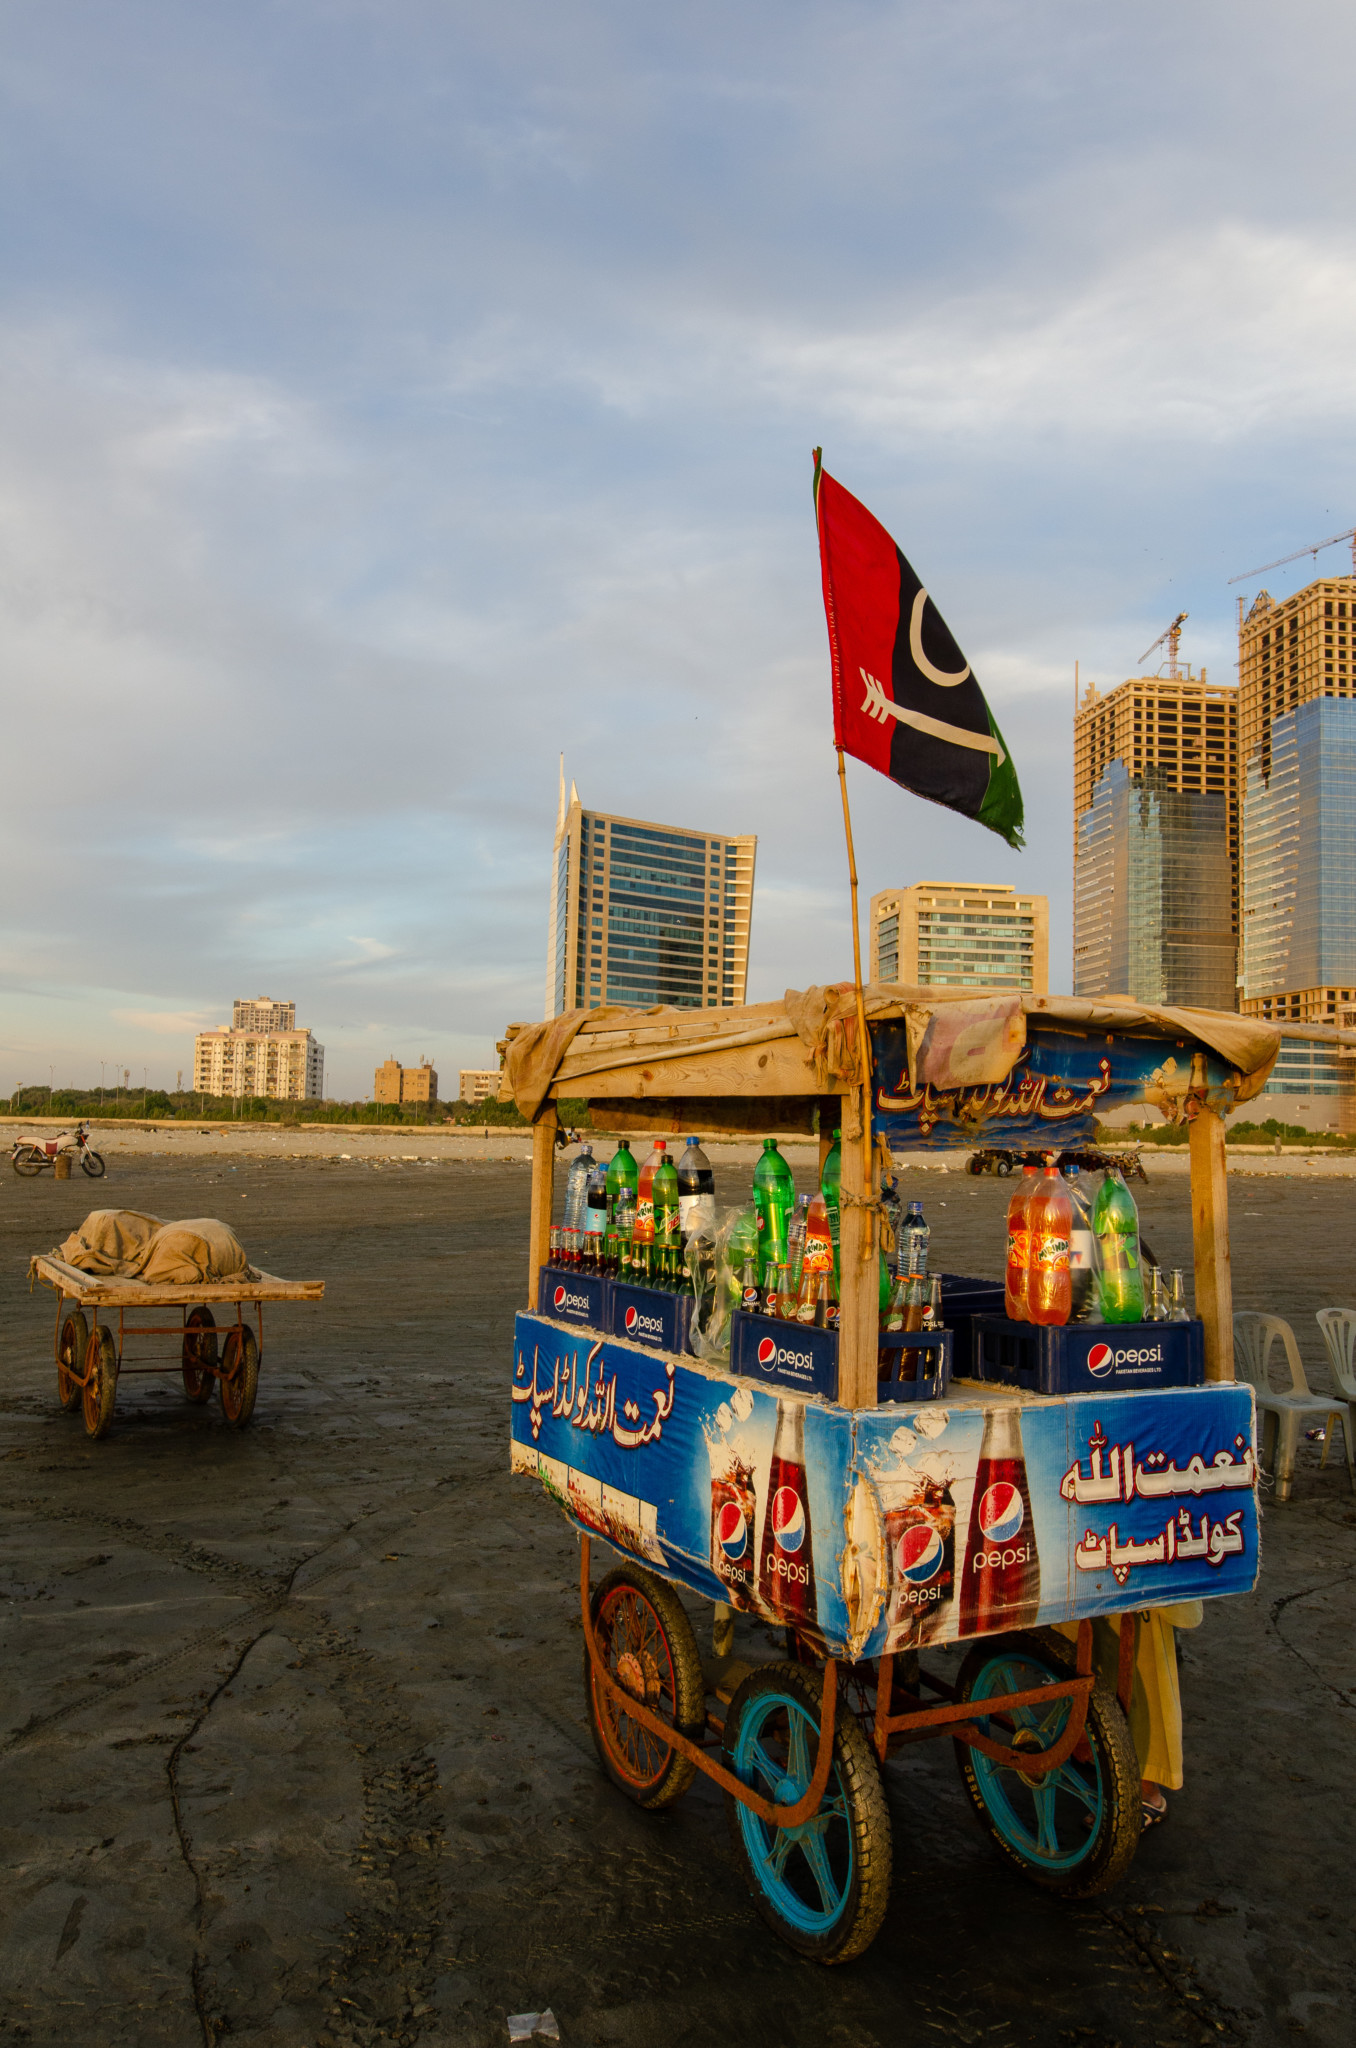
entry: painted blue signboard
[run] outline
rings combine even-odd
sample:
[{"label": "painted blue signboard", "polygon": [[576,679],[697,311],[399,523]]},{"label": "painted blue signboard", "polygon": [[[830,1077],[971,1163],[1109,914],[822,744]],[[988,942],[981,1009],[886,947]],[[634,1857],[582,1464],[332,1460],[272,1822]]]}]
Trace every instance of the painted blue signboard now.
[{"label": "painted blue signboard", "polygon": [[874,1656],[885,1650],[1249,1589],[1258,1570],[1252,1389],[1244,1384],[1050,1399],[990,1387],[929,1402],[855,1411],[522,1313],[516,1319],[512,1414],[512,1469],[536,1476],[574,1522],[696,1592],[801,1628],[837,1655]]}]

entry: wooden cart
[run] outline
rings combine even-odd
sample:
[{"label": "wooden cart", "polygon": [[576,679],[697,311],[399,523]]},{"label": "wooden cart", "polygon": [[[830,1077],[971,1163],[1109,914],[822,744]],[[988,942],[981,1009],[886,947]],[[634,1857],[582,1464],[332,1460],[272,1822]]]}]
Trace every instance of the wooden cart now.
[{"label": "wooden cart", "polygon": [[[588,1711],[600,1759],[617,1786],[650,1810],[670,1805],[701,1771],[725,1791],[733,1844],[760,1913],[791,1946],[827,1962],[846,1960],[870,1944],[884,1913],[892,1853],[880,1767],[903,1742],[950,1735],[975,1809],[1000,1851],[1043,1888],[1073,1898],[1100,1892],[1124,1874],[1140,1835],[1139,1771],[1128,1726],[1135,1648],[1135,1615],[1119,1617],[1118,1651],[1095,1662],[1092,1621],[1078,1621],[1075,1639],[1048,1629],[1010,1636],[977,1633],[955,1682],[921,1668],[916,1654],[849,1661],[807,1631],[787,1626],[788,1662],[742,1670],[732,1660],[733,1612],[717,1606],[712,1657],[703,1659],[668,1574],[631,1559],[590,1585],[590,1511],[564,1499],[582,1537],[580,1592]],[[882,1156],[871,1126],[897,1146],[966,1147],[996,1142],[1055,1149],[1095,1137],[1099,1109],[1146,1097],[1189,1121],[1196,1302],[1210,1383],[1234,1380],[1223,1115],[1263,1086],[1280,1038],[1246,1019],[1029,997],[1009,1025],[1009,1070],[960,1086],[941,1051],[929,1069],[929,1024],[947,1000],[935,990],[870,990],[870,1080],[859,1069],[850,991],[813,991],[793,1002],[703,1013],[602,1011],[508,1033],[508,1072],[521,1108],[534,1119],[527,1334],[555,1327],[538,1317],[538,1274],[548,1259],[560,1099],[586,1100],[592,1132],[818,1135],[822,1164],[834,1127],[841,1128],[841,1302],[837,1402],[853,1432],[877,1402],[879,1173]],[[1230,1407],[1254,1515],[1251,1399],[1241,1387]],[[515,1415],[545,1410],[534,1349],[529,1391],[521,1349],[514,1378]],[[515,1425],[515,1469],[537,1470],[538,1459]],[[804,1029],[816,998],[826,1026],[819,1036]]]},{"label": "wooden cart", "polygon": [[[111,1427],[118,1382],[122,1374],[181,1373],[187,1398],[204,1405],[218,1388],[224,1417],[235,1428],[245,1427],[253,1412],[263,1351],[263,1303],[322,1300],[323,1281],[289,1281],[261,1272],[254,1281],[165,1286],[148,1285],[134,1279],[93,1277],[48,1254],[32,1259],[29,1277],[53,1288],[57,1298],[54,1344],[58,1395],[63,1410],[81,1408],[88,1436],[102,1439]],[[177,1355],[153,1363],[140,1353],[129,1363],[125,1341],[151,1337],[177,1339]],[[179,1321],[146,1321],[142,1318],[159,1309],[178,1310]],[[219,1326],[216,1312],[234,1310],[234,1321]],[[116,1332],[101,1316],[116,1310]],[[245,1313],[252,1304],[255,1313],[253,1329]]]}]

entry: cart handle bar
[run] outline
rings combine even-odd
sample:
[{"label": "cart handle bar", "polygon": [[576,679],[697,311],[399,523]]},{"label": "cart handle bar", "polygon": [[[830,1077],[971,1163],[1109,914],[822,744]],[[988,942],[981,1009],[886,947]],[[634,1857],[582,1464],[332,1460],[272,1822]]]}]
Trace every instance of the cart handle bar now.
[{"label": "cart handle bar", "polygon": [[837,1660],[830,1658],[825,1662],[820,1733],[814,1770],[807,1791],[792,1805],[778,1805],[767,1801],[722,1766],[712,1761],[709,1752],[633,1697],[612,1676],[603,1661],[595,1638],[590,1609],[590,1572],[591,1538],[581,1532],[581,1623],[594,1682],[634,1720],[679,1753],[769,1825],[787,1829],[799,1828],[817,1812],[826,1789],[832,1761],[837,1705]]}]

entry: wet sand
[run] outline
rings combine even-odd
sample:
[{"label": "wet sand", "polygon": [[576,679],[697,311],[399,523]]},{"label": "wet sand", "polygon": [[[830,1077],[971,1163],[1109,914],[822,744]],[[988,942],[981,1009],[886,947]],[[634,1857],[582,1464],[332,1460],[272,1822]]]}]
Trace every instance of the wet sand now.
[{"label": "wet sand", "polygon": [[[3,1836],[0,1860],[0,2042],[132,2044],[502,2044],[507,2013],[553,2007],[566,2044],[693,2048],[727,2036],[774,2048],[894,2048],[900,2040],[1138,2047],[1217,2041],[1346,2043],[1356,1986],[1350,1734],[1356,1703],[1356,1508],[1344,1475],[1307,1448],[1294,1505],[1266,1513],[1263,1580],[1255,1596],[1216,1603],[1183,1651],[1189,1782],[1112,1897],[1067,1907],[1010,1878],[981,1837],[944,1744],[916,1747],[886,1771],[896,1844],[894,1892],[883,1933],[865,1959],[837,1971],[797,1960],[766,1931],[740,1888],[719,1800],[703,1782],[664,1818],[633,1810],[600,1774],[584,1722],[574,1537],[537,1487],[507,1475],[508,1332],[523,1283],[528,1174],[521,1162],[112,1153],[100,1184],[0,1177],[0,1382]],[[269,1311],[257,1419],[239,1435],[184,1399],[177,1378],[124,1379],[112,1436],[97,1446],[55,1404],[50,1295],[27,1293],[24,1266],[92,1207],[115,1202],[165,1215],[221,1214],[271,1270],[328,1281],[324,1304]],[[1315,1307],[1356,1299],[1349,1192],[1320,1180],[1234,1188],[1235,1299],[1289,1315],[1316,1363]],[[926,1203],[938,1266],[997,1275],[1006,1184],[928,1170],[904,1180]],[[1164,1263],[1190,1265],[1186,1177],[1164,1172],[1138,1191],[1146,1229]],[[748,1176],[721,1165],[720,1194],[737,1198]],[[740,1621],[748,1651],[771,1654],[763,1630]]]}]

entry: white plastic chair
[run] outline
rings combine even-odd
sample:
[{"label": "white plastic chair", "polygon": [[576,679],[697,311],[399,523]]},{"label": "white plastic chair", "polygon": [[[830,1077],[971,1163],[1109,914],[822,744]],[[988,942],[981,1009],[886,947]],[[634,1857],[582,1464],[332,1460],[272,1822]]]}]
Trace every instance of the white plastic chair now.
[{"label": "white plastic chair", "polygon": [[[1334,1308],[1316,1312],[1316,1319],[1323,1335],[1334,1382],[1347,1404],[1345,1438],[1348,1451],[1349,1474],[1351,1473],[1353,1431],[1356,1427],[1356,1310]],[[1356,1475],[1351,1481],[1356,1491]]]},{"label": "white plastic chair", "polygon": [[[1310,1393],[1292,1326],[1281,1317],[1257,1312],[1240,1312],[1233,1315],[1236,1372],[1253,1385],[1263,1421],[1264,1446],[1267,1424],[1271,1424],[1272,1466],[1278,1503],[1289,1500],[1301,1425],[1309,1418],[1324,1417],[1329,1436],[1334,1420],[1342,1424],[1349,1476],[1356,1491],[1356,1469],[1353,1465],[1351,1423],[1344,1400]],[[1271,1385],[1270,1370],[1273,1348],[1279,1340],[1283,1350],[1291,1381],[1290,1387],[1280,1392]],[[1325,1439],[1324,1462],[1329,1448]]]}]

